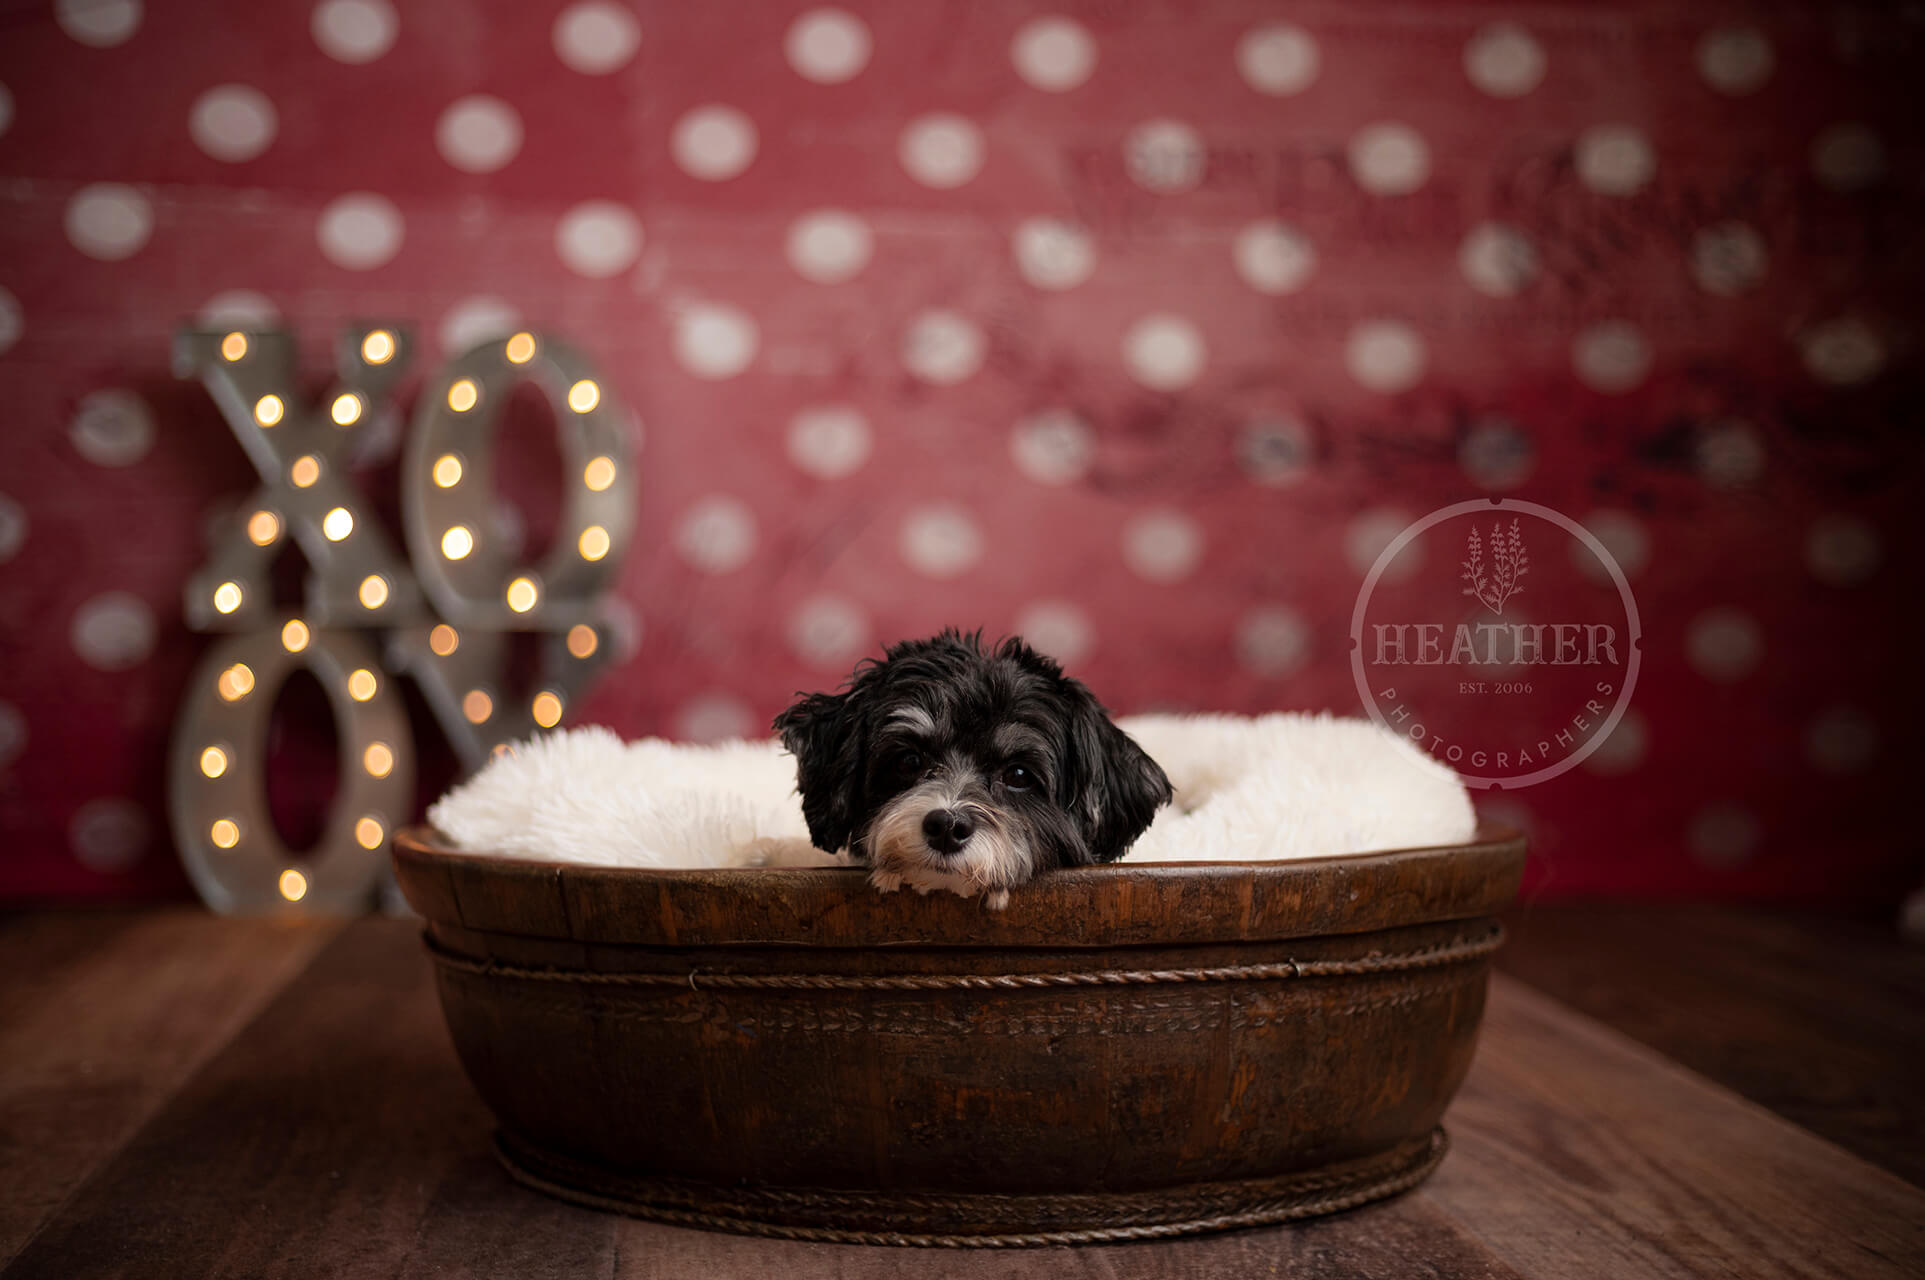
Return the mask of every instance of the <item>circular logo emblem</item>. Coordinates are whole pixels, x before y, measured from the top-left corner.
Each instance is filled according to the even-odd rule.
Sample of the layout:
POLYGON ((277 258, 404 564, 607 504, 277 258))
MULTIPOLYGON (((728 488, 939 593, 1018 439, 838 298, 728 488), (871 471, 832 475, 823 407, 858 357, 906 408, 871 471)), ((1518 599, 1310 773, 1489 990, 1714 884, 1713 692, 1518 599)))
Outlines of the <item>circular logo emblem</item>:
POLYGON ((1359 592, 1350 627, 1352 669, 1359 695, 1372 718, 1456 769, 1468 787, 1515 790, 1554 778, 1580 763, 1612 732, 1629 703, 1639 671, 1641 632, 1636 605, 1622 570, 1603 543, 1575 520, 1542 505, 1507 499, 1471 500, 1437 510, 1408 526, 1378 555, 1359 592))

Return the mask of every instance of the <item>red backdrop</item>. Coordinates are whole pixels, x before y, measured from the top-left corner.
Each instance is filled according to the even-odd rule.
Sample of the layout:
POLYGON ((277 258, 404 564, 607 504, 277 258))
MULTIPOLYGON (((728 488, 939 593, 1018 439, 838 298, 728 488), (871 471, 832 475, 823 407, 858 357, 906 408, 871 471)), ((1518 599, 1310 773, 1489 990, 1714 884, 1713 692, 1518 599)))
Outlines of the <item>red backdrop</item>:
MULTIPOLYGON (((1919 843, 1895 812, 1916 777, 1921 214, 1916 20, 1835 6, 1143 3, 560 3, 63 0, 10 12, 0 62, 0 894, 15 898, 164 896, 185 885, 166 835, 161 784, 168 728, 204 639, 183 629, 179 593, 213 522, 254 487, 253 473, 204 392, 167 371, 176 327, 281 324, 298 331, 318 388, 336 329, 361 316, 412 320, 424 348, 402 400, 443 357, 521 323, 570 336, 641 419, 641 529, 620 581, 634 653, 570 719, 690 738, 760 731, 795 690, 831 684, 876 643, 952 623, 1031 633, 1121 710, 1357 708, 1345 632, 1364 569, 1402 524, 1450 501, 1507 493, 1579 518, 1619 556, 1643 609, 1644 673, 1627 723, 1581 769, 1493 803, 1533 831, 1537 891, 1891 900, 1918 871, 1919 843)), ((552 523, 554 450, 528 412, 504 446, 527 457, 505 528, 552 523)), ((313 809, 312 740, 298 698, 280 719, 276 793, 313 809)), ((395 507, 394 431, 359 474, 376 505, 395 507)), ((452 771, 425 718, 426 789, 452 771)))

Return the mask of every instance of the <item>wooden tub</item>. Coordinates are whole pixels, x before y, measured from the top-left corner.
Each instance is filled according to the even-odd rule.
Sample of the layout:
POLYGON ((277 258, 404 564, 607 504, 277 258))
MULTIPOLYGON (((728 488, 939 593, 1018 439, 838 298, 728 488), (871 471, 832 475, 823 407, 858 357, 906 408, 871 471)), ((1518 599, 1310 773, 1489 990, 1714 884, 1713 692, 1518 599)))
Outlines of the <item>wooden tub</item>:
POLYGON ((469 1077, 500 1122, 496 1148, 513 1177, 566 1200, 682 1225, 804 1239, 943 1246, 1015 1246, 1150 1238, 1284 1221, 1356 1206, 1415 1185, 1445 1153, 1441 1117, 1471 1062, 1499 928, 1491 915, 1514 898, 1525 854, 1519 835, 1487 830, 1471 845, 1282 863, 1130 864, 1055 872, 1017 891, 1001 914, 949 895, 875 894, 855 869, 646 870, 537 863, 453 852, 416 829, 394 839, 399 884, 422 916, 448 1028, 469 1077))

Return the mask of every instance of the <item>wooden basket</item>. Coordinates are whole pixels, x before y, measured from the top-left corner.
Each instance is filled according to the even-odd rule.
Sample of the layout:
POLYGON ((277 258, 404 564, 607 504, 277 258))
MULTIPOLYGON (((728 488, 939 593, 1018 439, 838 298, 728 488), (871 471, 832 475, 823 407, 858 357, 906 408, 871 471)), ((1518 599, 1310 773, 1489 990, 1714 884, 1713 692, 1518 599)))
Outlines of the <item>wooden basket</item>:
POLYGON ((1129 864, 1053 872, 1016 891, 1003 913, 949 895, 877 894, 851 869, 649 870, 538 863, 451 851, 412 829, 394 839, 399 884, 423 917, 447 1024, 469 1078, 500 1121, 497 1150, 515 1178, 570 1201, 684 1225, 801 1239, 946 1246, 1038 1245, 1150 1238, 1283 1221, 1356 1206, 1416 1184, 1445 1151, 1439 1119, 1468 1069, 1500 929, 1491 915, 1515 897, 1526 850, 1515 832, 1485 831, 1470 845, 1294 862, 1129 864))

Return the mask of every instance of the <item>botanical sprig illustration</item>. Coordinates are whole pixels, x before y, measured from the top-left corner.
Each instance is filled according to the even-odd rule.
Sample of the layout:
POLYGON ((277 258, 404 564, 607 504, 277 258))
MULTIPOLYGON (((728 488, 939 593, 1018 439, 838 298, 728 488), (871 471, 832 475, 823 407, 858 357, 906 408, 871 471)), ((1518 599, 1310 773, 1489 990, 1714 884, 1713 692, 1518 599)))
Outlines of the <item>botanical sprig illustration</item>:
POLYGON ((1489 542, 1492 564, 1489 573, 1485 572, 1483 542, 1474 526, 1470 531, 1467 544, 1468 559, 1461 563, 1464 571, 1459 577, 1469 584, 1462 593, 1478 599, 1494 612, 1501 615, 1506 601, 1523 589, 1518 580, 1528 572, 1528 560, 1517 518, 1513 518, 1507 533, 1494 523, 1489 542))

